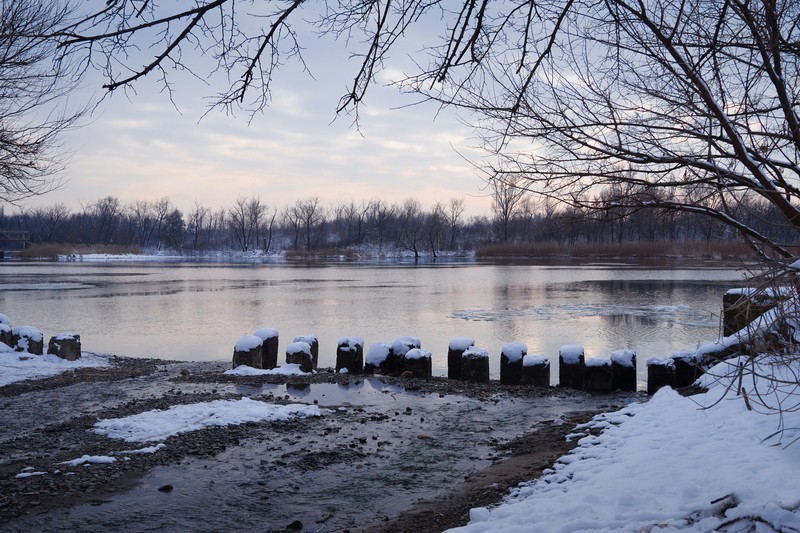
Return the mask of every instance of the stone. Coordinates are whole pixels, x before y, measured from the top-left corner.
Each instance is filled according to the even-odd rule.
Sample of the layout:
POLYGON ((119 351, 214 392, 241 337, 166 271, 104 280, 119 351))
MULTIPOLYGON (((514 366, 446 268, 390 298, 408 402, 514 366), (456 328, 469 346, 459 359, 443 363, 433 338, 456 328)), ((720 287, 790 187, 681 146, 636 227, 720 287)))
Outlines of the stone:
POLYGON ((375 373, 388 375, 390 368, 389 356, 391 352, 391 345, 383 342, 374 342, 369 347, 365 356, 364 373, 367 374, 375 374, 375 373))
POLYGON ((32 326, 19 326, 12 328, 12 343, 11 347, 18 351, 28 352, 33 355, 43 355, 44 351, 43 335, 38 329, 32 326))
POLYGON ((55 355, 63 359, 71 361, 78 360, 81 356, 81 346, 80 335, 71 333, 63 333, 50 338, 47 353, 55 355))
POLYGON ((6 345, 10 348, 14 347, 12 328, 9 324, 7 324, 0 322, 0 341, 6 345))

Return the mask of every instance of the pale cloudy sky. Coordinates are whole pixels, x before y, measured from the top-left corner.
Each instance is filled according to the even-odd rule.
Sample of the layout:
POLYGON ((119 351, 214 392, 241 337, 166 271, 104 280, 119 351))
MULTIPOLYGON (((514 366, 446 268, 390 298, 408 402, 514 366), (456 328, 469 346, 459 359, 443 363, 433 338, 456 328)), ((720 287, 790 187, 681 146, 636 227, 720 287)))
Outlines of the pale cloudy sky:
MULTIPOLYGON (((378 198, 395 203, 414 196, 426 205, 463 197, 468 214, 488 213, 491 207, 479 175, 467 160, 481 157, 474 129, 463 124, 452 112, 438 112, 433 104, 394 109, 415 101, 412 97, 400 95, 395 88, 376 86, 370 89, 361 112, 361 131, 356 130, 347 116, 336 117, 335 108, 358 65, 348 61, 341 46, 334 59, 326 53, 312 52, 305 55, 315 79, 290 66, 282 70, 274 89, 272 107, 249 122, 245 111, 233 118, 215 110, 203 117, 206 96, 225 88, 179 77, 174 106, 155 78, 136 84, 136 94, 116 93, 102 101, 86 124, 64 138, 72 154, 63 189, 27 202, 26 206, 63 202, 73 209, 110 194, 126 203, 168 196, 177 207, 187 212, 196 201, 215 210, 232 204, 238 196, 257 195, 268 204, 280 208, 301 198, 317 195, 327 203, 378 198)), ((88 78, 78 98, 98 97, 103 94, 100 77, 88 78)))

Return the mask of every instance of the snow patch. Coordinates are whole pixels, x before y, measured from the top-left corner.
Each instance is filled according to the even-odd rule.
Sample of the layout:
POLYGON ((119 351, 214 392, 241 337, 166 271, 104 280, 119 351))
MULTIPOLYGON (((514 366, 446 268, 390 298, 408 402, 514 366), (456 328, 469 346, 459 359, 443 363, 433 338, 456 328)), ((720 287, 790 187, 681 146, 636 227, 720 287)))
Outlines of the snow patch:
POLYGON ((453 351, 464 351, 475 344, 475 339, 462 337, 450 340, 449 345, 449 349, 453 351))
POLYGON ((567 364, 577 364, 580 362, 580 358, 584 355, 584 347, 580 345, 562 345, 559 351, 560 358, 567 364))
POLYGON ((299 364, 289 363, 285 363, 273 369, 259 369, 244 365, 240 365, 233 369, 228 370, 224 372, 225 375, 244 376, 275 375, 293 376, 302 375, 307 375, 309 374, 302 371, 299 364))
POLYGON ((520 342, 510 342, 503 344, 501 351, 506 357, 509 361, 513 363, 518 361, 523 358, 527 351, 527 347, 524 343, 520 342))
POLYGON ((246 335, 237 340, 234 347, 235 351, 240 352, 248 352, 262 345, 263 340, 259 337, 255 335, 246 335))
POLYGON ((365 363, 370 364, 374 366, 378 366, 388 358, 391 348, 389 344, 381 342, 374 342, 369 347, 365 356, 365 363))

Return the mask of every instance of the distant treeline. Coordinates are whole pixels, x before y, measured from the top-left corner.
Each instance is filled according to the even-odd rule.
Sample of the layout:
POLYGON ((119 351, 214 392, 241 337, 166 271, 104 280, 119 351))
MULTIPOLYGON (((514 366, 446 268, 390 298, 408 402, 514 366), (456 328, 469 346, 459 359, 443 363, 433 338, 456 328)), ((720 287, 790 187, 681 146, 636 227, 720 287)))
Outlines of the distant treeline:
MULTIPOLYGON (((313 254, 331 251, 371 251, 381 253, 409 252, 415 255, 476 251, 477 255, 510 256, 586 255, 679 256, 742 256, 748 253, 734 230, 712 219, 697 214, 650 209, 620 215, 612 210, 598 214, 558 205, 539 206, 527 197, 510 206, 495 202, 491 214, 465 217, 463 200, 455 199, 426 207, 415 198, 392 204, 381 199, 325 204, 317 197, 307 197, 282 208, 270 206, 256 196, 239 198, 234 204, 214 210, 196 203, 187 213, 180 210, 167 198, 156 201, 136 201, 127 205, 110 195, 73 211, 60 203, 9 214, 0 206, 0 229, 28 230, 34 245, 58 244, 76 247, 111 246, 131 249, 199 252, 211 250, 266 251, 286 250, 298 254, 313 254)), ((775 213, 750 205, 751 227, 768 227, 775 213)), ((783 241, 789 242, 797 236, 788 233, 783 241)))

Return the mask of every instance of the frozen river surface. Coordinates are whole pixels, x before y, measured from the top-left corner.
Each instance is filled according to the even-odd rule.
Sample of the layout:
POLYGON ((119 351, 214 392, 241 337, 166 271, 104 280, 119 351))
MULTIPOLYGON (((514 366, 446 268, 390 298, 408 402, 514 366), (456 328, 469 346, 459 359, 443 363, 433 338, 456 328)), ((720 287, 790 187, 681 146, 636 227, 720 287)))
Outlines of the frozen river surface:
POLYGON ((15 325, 35 325, 48 337, 59 332, 80 333, 84 350, 130 356, 203 361, 230 360, 236 339, 261 327, 271 327, 279 330, 281 350, 297 335, 318 335, 320 342, 319 366, 334 366, 337 339, 347 336, 362 336, 368 344, 408 336, 417 337, 433 355, 434 375, 446 375, 447 344, 454 337, 471 337, 491 354, 492 377, 499 376, 499 353, 503 342, 524 341, 530 352, 550 356, 556 377, 558 348, 565 344, 582 344, 588 357, 607 357, 613 349, 630 348, 637 352, 641 379, 646 358, 666 355, 718 337, 722 295, 727 288, 741 286, 744 274, 734 268, 711 263, 692 266, 670 264, 596 263, 534 265, 473 262, 428 264, 249 264, 176 262, 84 263, 0 263, 0 312, 9 316, 15 325))

